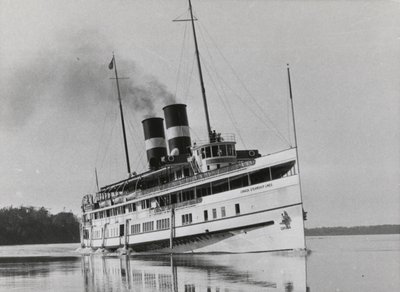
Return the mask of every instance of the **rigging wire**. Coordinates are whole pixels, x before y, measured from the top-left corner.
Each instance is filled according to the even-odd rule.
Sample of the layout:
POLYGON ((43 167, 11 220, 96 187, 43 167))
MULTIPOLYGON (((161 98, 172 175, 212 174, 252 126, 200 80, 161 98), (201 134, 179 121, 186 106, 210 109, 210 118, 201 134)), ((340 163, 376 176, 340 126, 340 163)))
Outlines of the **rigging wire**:
POLYGON ((188 84, 187 82, 186 90, 184 96, 184 103, 186 104, 189 97, 189 93, 191 84, 194 74, 193 75, 195 60, 195 53, 193 53, 192 64, 188 79, 188 84))
MULTIPOLYGON (((224 106, 227 110, 228 115, 229 115, 231 120, 234 125, 235 129, 244 146, 247 148, 245 143, 240 134, 240 129, 236 126, 237 124, 236 120, 234 118, 234 114, 229 102, 227 102, 224 106), (228 111, 229 110, 231 111, 230 115, 228 111)), ((246 101, 245 101, 238 95, 235 92, 223 78, 219 75, 218 70, 214 69, 214 72, 216 76, 221 82, 225 84, 225 85, 233 94, 235 96, 245 105, 247 105, 246 101)), ((264 120, 250 107, 248 107, 251 112, 264 124, 269 128, 272 130, 270 126, 271 125, 266 124, 264 120)), ((212 59, 212 56, 207 47, 206 46, 206 50, 209 54, 210 59, 212 60, 211 64, 215 64, 214 63, 212 59)), ((210 80, 212 81, 216 89, 216 86, 212 78, 210 80)), ((203 63, 205 63, 205 60, 203 60, 203 63)), ((222 90, 224 91, 222 87, 221 85, 222 90)))
MULTIPOLYGON (((203 30, 204 30, 208 37, 212 42, 214 46, 217 50, 219 54, 228 65, 235 78, 237 79, 246 92, 248 96, 249 97, 250 97, 256 106, 258 107, 261 111, 262 107, 252 95, 238 75, 216 44, 216 43, 208 32, 202 24, 200 23, 201 30, 200 28, 201 35, 203 30)), ((271 125, 268 125, 257 113, 256 117, 259 118, 262 123, 272 130, 275 134, 279 138, 284 142, 285 142, 290 146, 291 144, 280 132, 278 129, 269 117, 263 112, 262 111, 262 115, 264 115, 267 120, 271 125)), ((244 105, 248 105, 249 104, 245 102, 238 96, 240 95, 235 94, 233 90, 232 91, 236 97, 237 96, 244 104, 244 105)), ((248 107, 251 111, 255 114, 255 111, 248 107)))
POLYGON ((287 99, 286 106, 287 125, 287 133, 289 141, 290 147, 294 147, 292 146, 291 133, 291 119, 290 121, 291 114, 289 109, 290 107, 290 101, 291 100, 287 99))
MULTIPOLYGON (((134 165, 136 165, 138 168, 139 166, 143 169, 145 169, 146 165, 146 164, 144 160, 144 151, 137 151, 138 155, 135 156, 135 160, 134 165)), ((129 130, 133 131, 132 132, 132 136, 135 137, 139 137, 138 133, 137 133, 136 129, 133 125, 131 120, 128 120, 129 130)), ((135 139, 133 139, 135 146, 136 149, 144 149, 142 143, 139 144, 137 140, 135 139)), ((141 172, 139 169, 134 170, 138 173, 141 172)))
POLYGON ((182 45, 179 62, 176 81, 175 92, 175 96, 176 98, 178 88, 178 84, 180 79, 181 69, 183 57, 185 50, 184 51, 185 46, 185 42, 187 37, 187 23, 184 28, 184 34, 183 38, 182 45))
MULTIPOLYGON (((101 128, 101 133, 99 137, 99 139, 97 143, 97 147, 94 166, 95 165, 97 169, 97 167, 101 154, 102 156, 102 164, 104 161, 105 157, 104 157, 106 154, 106 150, 101 147, 103 145, 102 141, 106 141, 109 143, 105 146, 109 148, 110 140, 108 139, 104 139, 106 131, 106 127, 107 121, 111 119, 110 117, 112 112, 114 113, 114 119, 115 121, 117 116, 115 110, 114 111, 109 107, 107 107, 105 113, 103 121, 101 128), (102 149, 104 150, 104 153, 101 153, 102 149)), ((108 136, 112 136, 113 129, 112 127, 110 135, 106 135, 108 136)), ((97 186, 95 182, 94 181, 95 185, 94 186, 97 191, 97 186)))
MULTIPOLYGON (((220 85, 220 90, 222 91, 222 95, 218 92, 218 88, 216 83, 214 81, 210 72, 211 71, 207 71, 207 72, 211 78, 210 79, 213 84, 218 96, 222 102, 231 121, 233 126, 234 126, 236 133, 239 137, 240 141, 241 141, 245 148, 247 148, 245 141, 242 137, 236 120, 234 117, 234 112, 231 106, 229 101, 224 101, 223 96, 227 99, 227 95, 221 82, 220 85)), ((218 74, 218 70, 216 68, 215 63, 213 60, 212 55, 208 47, 205 47, 209 57, 211 61, 211 66, 217 78, 224 83, 225 83, 222 77, 218 74)), ((200 34, 204 41, 204 35, 203 35, 201 30, 200 29, 200 34)), ((203 64, 204 62, 206 66, 209 66, 207 62, 203 59, 203 64)), ((233 93, 233 90, 227 86, 229 90, 230 89, 233 93)))
MULTIPOLYGON (((238 135, 241 142, 244 146, 246 148, 247 148, 246 144, 240 133, 240 131, 238 128, 236 120, 235 120, 233 112, 231 107, 229 104, 229 102, 226 102, 223 97, 224 96, 226 96, 225 92, 221 85, 221 89, 223 93, 222 96, 219 92, 216 83, 215 83, 213 78, 210 78, 210 80, 214 86, 216 90, 217 95, 221 101, 224 107, 225 108, 229 118, 231 120, 232 124, 235 129, 237 135, 238 135)), ((204 67, 208 75, 211 76, 211 74, 209 70, 208 69, 208 63, 203 61, 204 67)))
MULTIPOLYGON (((139 145, 138 141, 142 141, 134 138, 136 137, 140 137, 136 127, 133 126, 132 118, 131 120, 130 117, 135 117, 136 113, 134 109, 133 109, 127 105, 126 104, 124 109, 130 114, 126 114, 126 119, 128 126, 128 130, 131 137, 130 141, 133 141, 133 147, 136 149, 143 149, 143 145, 139 145)), ((136 167, 146 165, 143 161, 143 151, 137 151, 135 152, 140 154, 139 155, 135 155, 135 162, 132 164, 136 166, 136 167)), ((123 95, 124 96, 128 96, 126 87, 122 87, 123 95)), ((138 172, 139 170, 137 169, 134 171, 138 172)), ((134 95, 133 98, 135 98, 134 95)))
POLYGON ((110 139, 106 139, 107 142, 106 147, 104 151, 104 154, 101 161, 100 165, 100 169, 103 169, 103 165, 105 164, 105 161, 108 156, 107 154, 109 153, 108 151, 109 147, 110 149, 111 141, 115 140, 113 138, 115 126, 117 122, 118 115, 115 112, 114 118, 114 122, 112 124, 110 139))

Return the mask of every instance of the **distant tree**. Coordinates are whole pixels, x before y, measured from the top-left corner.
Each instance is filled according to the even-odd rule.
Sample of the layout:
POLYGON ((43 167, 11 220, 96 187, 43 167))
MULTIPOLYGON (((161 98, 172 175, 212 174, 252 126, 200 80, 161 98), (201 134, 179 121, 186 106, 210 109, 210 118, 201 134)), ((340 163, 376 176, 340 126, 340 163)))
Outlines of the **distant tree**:
POLYGON ((73 214, 69 212, 62 212, 55 215, 50 214, 48 210, 45 207, 35 208, 31 206, 27 207, 22 206, 17 208, 11 206, 0 209, 0 245, 23 244, 55 243, 68 242, 79 242, 79 223, 77 217, 73 214))
POLYGON ((377 225, 373 226, 365 226, 343 227, 321 227, 317 228, 307 229, 305 231, 306 236, 324 236, 347 235, 352 235, 387 234, 400 234, 400 225, 377 225))

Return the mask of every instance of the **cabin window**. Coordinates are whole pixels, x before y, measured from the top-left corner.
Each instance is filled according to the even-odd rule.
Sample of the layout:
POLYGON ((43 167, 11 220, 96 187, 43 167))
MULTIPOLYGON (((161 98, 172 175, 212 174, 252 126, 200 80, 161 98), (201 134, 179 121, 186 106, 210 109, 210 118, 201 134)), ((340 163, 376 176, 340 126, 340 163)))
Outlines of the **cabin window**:
POLYGON ((257 184, 271 180, 270 171, 270 169, 269 168, 266 168, 250 173, 250 179, 251 185, 257 184))
POLYGON ((185 190, 182 191, 182 202, 192 200, 195 198, 195 189, 193 188, 185 190))
POLYGON ((153 231, 154 229, 154 222, 152 221, 147 222, 143 223, 143 232, 153 231))
POLYGON ((228 179, 224 179, 220 180, 217 180, 219 181, 212 182, 212 194, 214 194, 222 192, 228 191, 229 189, 228 179))
POLYGON ((182 224, 184 225, 192 223, 192 214, 190 213, 188 214, 186 214, 182 215, 182 224))
POLYGON ((291 168, 295 165, 295 161, 291 161, 289 162, 271 167, 271 171, 272 179, 278 179, 285 175, 286 173, 290 171, 291 168))
POLYGON ((240 213, 240 205, 239 204, 235 204, 235 211, 236 215, 239 215, 240 213))
POLYGON ((129 204, 128 207, 128 212, 132 212, 136 211, 136 205, 134 202, 133 204, 129 204))
POLYGON ((226 145, 220 145, 219 148, 219 156, 227 156, 227 152, 226 145))
POLYGON ((174 193, 170 195, 171 204, 176 204, 178 202, 178 198, 177 193, 174 193))
POLYGON ((133 224, 135 225, 131 225, 131 234, 135 234, 140 233, 140 229, 141 225, 139 224, 133 224))
POLYGON ((233 145, 227 145, 227 152, 228 156, 234 156, 234 150, 233 145))
POLYGON ((163 219, 157 220, 156 225, 157 230, 159 230, 168 229, 170 226, 170 219, 168 218, 163 219))
POLYGON ((125 226, 126 225, 122 224, 118 227, 120 227, 119 230, 120 228, 119 236, 124 236, 125 232, 125 226))
POLYGON ((217 217, 217 210, 216 209, 212 209, 213 219, 216 219, 217 217))
POLYGON ((110 209, 109 209, 107 210, 106 211, 106 217, 110 217, 110 209))
POLYGON ((226 212, 225 207, 221 207, 221 217, 226 217, 226 212))
POLYGON ((212 146, 212 156, 214 157, 218 157, 219 156, 218 153, 218 146, 212 146))
POLYGON ((196 187, 196 195, 198 198, 203 197, 210 195, 211 195, 211 188, 210 183, 209 183, 197 186, 196 187))
POLYGON ((184 177, 186 177, 190 176, 190 173, 189 168, 185 168, 183 169, 184 177))
POLYGON ((244 187, 249 186, 249 183, 248 174, 243 174, 245 175, 240 175, 230 178, 229 177, 229 182, 230 190, 231 190, 244 187))
POLYGON ((159 207, 161 207, 166 206, 170 204, 170 199, 169 195, 165 195, 163 196, 157 197, 156 200, 159 207))
POLYGON ((210 147, 205 147, 205 152, 206 158, 212 157, 211 156, 211 151, 210 147))
POLYGON ((145 199, 147 200, 143 200, 142 199, 141 204, 142 209, 145 209, 150 208, 150 199, 145 199))
POLYGON ((94 213, 94 219, 98 219, 98 213, 96 213, 98 212, 94 213))
POLYGON ((208 211, 206 210, 204 210, 204 221, 208 221, 208 211))

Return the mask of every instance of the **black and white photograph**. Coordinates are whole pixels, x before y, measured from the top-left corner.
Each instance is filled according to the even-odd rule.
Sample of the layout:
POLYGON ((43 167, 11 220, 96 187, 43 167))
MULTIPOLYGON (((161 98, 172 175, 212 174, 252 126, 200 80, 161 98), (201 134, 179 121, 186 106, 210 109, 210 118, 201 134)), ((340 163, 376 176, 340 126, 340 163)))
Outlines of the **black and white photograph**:
POLYGON ((186 0, 0 0, 0 291, 87 292, 134 291, 187 292, 220 292, 273 291, 292 292, 399 291, 400 284, 400 0, 186 0))

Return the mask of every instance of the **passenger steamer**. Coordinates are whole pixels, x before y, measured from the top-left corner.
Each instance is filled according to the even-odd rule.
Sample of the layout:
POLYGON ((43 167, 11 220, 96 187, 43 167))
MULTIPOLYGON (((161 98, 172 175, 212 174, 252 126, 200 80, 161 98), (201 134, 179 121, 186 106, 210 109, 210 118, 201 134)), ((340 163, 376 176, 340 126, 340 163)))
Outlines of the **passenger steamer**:
MULTIPOLYGON (((82 203, 81 243, 83 247, 113 249, 123 248, 138 252, 186 253, 199 252, 231 252, 235 253, 250 252, 292 250, 305 250, 303 211, 297 154, 297 147, 292 148, 268 155, 261 155, 257 149, 237 150, 234 135, 222 135, 212 130, 210 124, 191 4, 189 0, 189 5, 199 73, 209 137, 207 141, 192 143, 185 104, 174 104, 164 107, 165 129, 163 119, 158 117, 142 120, 149 171, 131 176, 127 179, 103 187, 94 195, 84 195, 82 203)), ((119 81, 114 56, 109 68, 115 70, 117 85, 119 81)), ((128 172, 130 173, 129 158, 124 133, 128 172)), ((119 95, 122 127, 124 131, 123 113, 119 95)), ((288 69, 289 85, 290 77, 288 69)))

